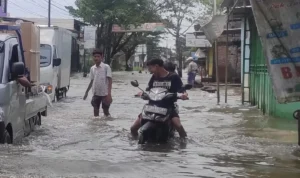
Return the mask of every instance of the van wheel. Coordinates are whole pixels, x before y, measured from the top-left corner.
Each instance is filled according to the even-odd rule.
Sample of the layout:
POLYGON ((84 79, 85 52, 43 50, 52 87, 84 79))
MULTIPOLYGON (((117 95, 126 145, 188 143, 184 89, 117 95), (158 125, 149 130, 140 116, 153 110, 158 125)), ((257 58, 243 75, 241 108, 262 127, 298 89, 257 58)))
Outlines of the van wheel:
POLYGON ((41 126, 41 115, 37 115, 36 121, 36 125, 41 126))
POLYGON ((62 95, 64 95, 61 97, 66 98, 67 96, 67 91, 66 87, 63 91, 62 95))
POLYGON ((5 129, 4 134, 2 140, 0 140, 0 143, 3 144, 12 144, 12 140, 10 135, 8 131, 6 130, 5 129))

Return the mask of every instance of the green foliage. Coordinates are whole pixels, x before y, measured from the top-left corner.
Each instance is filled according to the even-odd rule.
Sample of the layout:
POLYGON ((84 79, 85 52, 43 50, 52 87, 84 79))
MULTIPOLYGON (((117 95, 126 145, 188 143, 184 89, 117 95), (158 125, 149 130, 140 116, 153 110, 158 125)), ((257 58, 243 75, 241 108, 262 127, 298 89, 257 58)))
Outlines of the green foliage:
MULTIPOLYGON (((209 15, 212 15, 213 14, 214 2, 213 0, 199 0, 200 3, 205 6, 205 13, 209 15)), ((221 9, 221 5, 224 0, 216 0, 217 6, 217 10, 220 10, 221 9)))
POLYGON ((152 5, 148 0, 76 0, 75 2, 76 8, 70 6, 66 7, 69 11, 71 15, 75 17, 82 18, 86 22, 92 25, 98 25, 102 22, 112 22, 116 24, 125 25, 138 24, 146 22, 152 21, 159 17, 153 10, 152 5))
POLYGON ((174 37, 178 38, 183 34, 193 25, 195 20, 200 16, 201 8, 201 6, 199 6, 198 0, 166 0, 162 1, 160 6, 164 9, 160 12, 165 15, 163 16, 165 17, 164 22, 167 24, 169 33, 173 35, 174 37), (183 21, 190 22, 189 26, 183 26, 183 21))
MULTIPOLYGON (((76 0, 75 4, 76 6, 75 8, 70 6, 66 7, 69 11, 71 15, 75 17, 80 18, 85 22, 98 27, 97 32, 97 47, 105 46, 105 44, 111 43, 112 50, 111 57, 121 51, 128 53, 127 55, 134 53, 136 47, 140 44, 147 42, 147 36, 152 33, 133 33, 129 34, 123 33, 117 33, 113 34, 113 38, 111 42, 108 41, 107 27, 111 24, 117 24, 125 28, 133 25, 137 26, 143 23, 155 22, 160 21, 160 17, 157 11, 157 7, 155 3, 151 0, 76 0)), ((152 34, 157 36, 159 34, 152 34)))

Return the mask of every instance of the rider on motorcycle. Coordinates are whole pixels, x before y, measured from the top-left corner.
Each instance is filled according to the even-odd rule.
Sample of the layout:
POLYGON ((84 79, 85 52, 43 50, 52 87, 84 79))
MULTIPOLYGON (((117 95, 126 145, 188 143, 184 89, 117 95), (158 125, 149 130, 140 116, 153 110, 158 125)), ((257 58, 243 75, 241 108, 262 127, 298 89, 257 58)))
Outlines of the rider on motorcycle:
MULTIPOLYGON (((147 65, 149 72, 153 74, 148 84, 148 89, 159 87, 160 88, 166 88, 171 93, 181 93, 183 84, 179 76, 175 73, 167 71, 164 67, 164 63, 163 60, 159 59, 153 59, 149 61, 148 60, 147 65)), ((171 120, 174 127, 178 132, 181 138, 185 138, 187 135, 180 121, 180 119, 178 114, 174 109, 174 111, 171 116, 171 120)), ((131 132, 133 135, 137 135, 138 131, 141 126, 141 113, 138 118, 131 127, 131 132)), ((185 91, 184 94, 179 97, 183 100, 184 100, 188 99, 188 95, 185 91)))

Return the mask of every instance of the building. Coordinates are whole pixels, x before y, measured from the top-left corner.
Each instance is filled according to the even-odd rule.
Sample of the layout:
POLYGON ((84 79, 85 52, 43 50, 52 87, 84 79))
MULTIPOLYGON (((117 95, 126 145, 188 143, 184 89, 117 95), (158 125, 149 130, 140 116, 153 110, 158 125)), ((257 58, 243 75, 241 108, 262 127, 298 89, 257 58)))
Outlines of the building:
POLYGON ((242 87, 243 91, 242 100, 243 103, 249 103, 254 106, 257 106, 263 113, 279 118, 293 120, 293 112, 299 108, 300 102, 297 102, 285 104, 279 104, 275 97, 267 65, 267 61, 264 55, 263 48, 257 29, 257 25, 253 16, 252 8, 250 4, 249 0, 245 0, 241 1, 234 7, 234 0, 225 0, 221 6, 228 8, 232 13, 231 15, 233 18, 241 21, 241 25, 242 33, 241 39, 242 43, 241 47, 242 61, 241 59, 242 67, 242 87))
MULTIPOLYGON (((239 28, 240 24, 239 22, 234 22, 229 24, 229 29, 223 31, 222 35, 218 39, 218 51, 217 55, 218 57, 218 61, 219 81, 223 83, 225 82, 225 77, 226 61, 227 55, 226 57, 227 43, 227 34, 228 36, 228 76, 228 82, 233 83, 241 83, 241 53, 240 49, 241 45, 241 29, 239 28)), ((187 41, 187 45, 193 47, 197 47, 206 53, 206 59, 205 63, 207 76, 212 82, 216 81, 216 77, 215 56, 215 46, 207 43, 209 41, 205 40, 205 36, 204 32, 200 31, 195 31, 193 35, 194 35, 196 39, 194 43, 196 45, 192 46, 188 43, 188 38, 191 38, 189 34, 186 35, 187 41)))

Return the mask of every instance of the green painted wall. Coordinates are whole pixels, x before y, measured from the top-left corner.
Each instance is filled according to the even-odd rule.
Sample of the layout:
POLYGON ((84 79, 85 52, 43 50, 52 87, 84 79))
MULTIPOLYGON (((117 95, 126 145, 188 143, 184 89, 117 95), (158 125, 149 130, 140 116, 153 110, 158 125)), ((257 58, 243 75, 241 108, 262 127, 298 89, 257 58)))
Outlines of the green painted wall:
POLYGON ((272 84, 268 73, 266 61, 264 56, 261 42, 257 32, 256 26, 254 20, 250 20, 251 35, 251 39, 250 70, 250 101, 252 105, 257 105, 259 109, 261 109, 263 113, 276 117, 283 119, 293 119, 293 113, 295 110, 300 109, 300 102, 293 103, 287 104, 280 104, 276 101, 272 87, 272 84))

